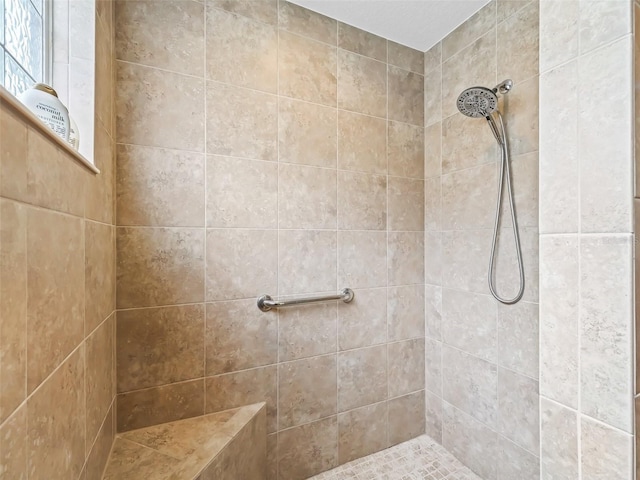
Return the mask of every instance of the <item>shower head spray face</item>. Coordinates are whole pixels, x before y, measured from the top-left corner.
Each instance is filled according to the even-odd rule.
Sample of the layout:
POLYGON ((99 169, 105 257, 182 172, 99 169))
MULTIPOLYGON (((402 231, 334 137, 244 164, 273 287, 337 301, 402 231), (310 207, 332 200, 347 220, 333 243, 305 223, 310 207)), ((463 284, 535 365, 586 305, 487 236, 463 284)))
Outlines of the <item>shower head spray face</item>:
POLYGON ((457 99, 457 106, 460 112, 468 117, 477 118, 484 118, 488 116, 496 110, 498 105, 498 99, 495 93, 490 89, 483 87, 473 87, 463 91, 457 99))

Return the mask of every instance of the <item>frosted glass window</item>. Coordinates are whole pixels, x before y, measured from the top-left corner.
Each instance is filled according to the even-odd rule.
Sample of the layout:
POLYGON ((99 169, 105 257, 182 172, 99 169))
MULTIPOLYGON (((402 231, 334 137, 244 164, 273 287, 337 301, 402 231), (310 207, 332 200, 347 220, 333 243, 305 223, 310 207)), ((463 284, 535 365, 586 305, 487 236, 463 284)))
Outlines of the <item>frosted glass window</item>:
POLYGON ((3 74, 0 78, 0 83, 12 94, 17 95, 34 83, 45 81, 45 44, 46 37, 45 0, 0 0, 0 60, 3 56, 3 74))

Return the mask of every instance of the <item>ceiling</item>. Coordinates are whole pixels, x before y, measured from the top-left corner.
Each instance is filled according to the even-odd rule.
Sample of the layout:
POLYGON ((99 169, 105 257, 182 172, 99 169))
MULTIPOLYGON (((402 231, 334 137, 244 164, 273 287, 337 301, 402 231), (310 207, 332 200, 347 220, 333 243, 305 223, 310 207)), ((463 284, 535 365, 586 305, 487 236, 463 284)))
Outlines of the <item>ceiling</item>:
POLYGON ((470 17, 490 0, 289 0, 295 3, 343 22, 402 44, 425 52, 470 17))

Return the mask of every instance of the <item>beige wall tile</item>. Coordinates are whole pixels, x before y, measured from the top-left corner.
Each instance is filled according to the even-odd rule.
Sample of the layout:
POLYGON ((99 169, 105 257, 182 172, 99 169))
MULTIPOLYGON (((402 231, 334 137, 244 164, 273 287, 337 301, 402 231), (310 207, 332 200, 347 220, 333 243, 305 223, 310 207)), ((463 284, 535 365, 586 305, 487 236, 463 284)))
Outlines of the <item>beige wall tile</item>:
POLYGON ((496 3, 494 0, 480 10, 446 37, 442 41, 442 48, 443 60, 447 59, 464 48, 469 45, 488 32, 496 24, 496 3))
POLYGON ((498 426, 499 432, 521 447, 538 455, 540 446, 539 425, 540 421, 539 408, 539 386, 537 381, 500 367, 498 375, 499 422, 498 426))
POLYGON ((458 231, 443 231, 442 236, 442 285, 449 288, 488 294, 487 276, 488 262, 490 253, 492 230, 460 230, 458 231))
POLYGON ((206 301, 229 300, 247 298, 255 298, 264 293, 274 293, 277 286, 277 253, 278 245, 277 232, 272 230, 218 229, 207 231, 206 240, 206 301), (257 257, 261 260, 256 262, 257 257))
POLYGON ((282 1, 279 5, 279 24, 280 28, 296 34, 307 36, 313 39, 333 45, 337 44, 337 21, 333 19, 287 1, 282 1))
POLYGON ((173 1, 160 2, 152 1, 118 1, 115 20, 117 27, 115 31, 116 56, 119 60, 151 66, 196 76, 204 76, 205 31, 204 26, 205 11, 203 3, 194 1, 173 1))
POLYGON ((338 47, 356 53, 384 62, 387 62, 387 41, 386 39, 342 22, 338 22, 338 47))
POLYGON ((309 165, 322 167, 335 168, 337 156, 337 110, 333 108, 295 100, 283 98, 279 102, 279 161, 283 162, 309 165))
POLYGON ((432 393, 438 397, 442 397, 443 378, 442 373, 442 342, 426 338, 425 341, 425 387, 427 391, 432 393))
POLYGON ((396 397, 420 390, 424 389, 425 381, 425 340, 422 338, 388 344, 388 364, 389 386, 389 398, 396 397))
POLYGON ((431 285, 425 285, 425 332, 426 336, 436 340, 441 340, 442 336, 442 287, 431 285))
POLYGON ((204 375, 204 340, 202 334, 205 322, 204 305, 184 305, 177 306, 119 311, 117 315, 117 333, 116 342, 118 378, 118 392, 124 392, 198 378, 204 375))
POLYGON ((27 408, 24 404, 15 414, 0 426, 0 469, 7 478, 14 478, 18 480, 26 480, 27 476, 27 471, 26 471, 28 454, 27 433, 27 408))
MULTIPOLYGON (((531 153, 513 157, 511 165, 511 172, 513 185, 518 187, 513 192, 514 196, 515 208, 517 215, 518 225, 524 227, 537 227, 539 216, 539 171, 538 152, 531 153)), ((509 212, 506 203, 503 203, 503 218, 508 218, 509 212)), ((503 227, 507 227, 509 222, 504 222, 503 227)))
POLYGON ((113 426, 114 409, 110 408, 106 416, 89 454, 85 465, 86 479, 100 478, 105 469, 111 450, 114 439, 115 433, 113 426))
POLYGON ((474 228, 493 228, 498 184, 498 170, 495 164, 490 163, 483 165, 451 173, 442 176, 442 212, 443 230, 454 230, 474 228))
POLYGON ((425 128, 425 165, 424 170, 426 179, 427 178, 438 176, 442 173, 442 145, 443 141, 441 131, 442 133, 442 123, 438 121, 425 128))
POLYGON ((428 391, 425 391, 425 407, 426 411, 425 428, 425 433, 442 445, 442 398, 428 391))
MULTIPOLYGON (((579 0, 555 0, 540 2, 540 24, 539 31, 540 53, 540 71, 545 72, 578 56, 579 32, 579 0)), ((544 119, 550 118, 545 115, 544 119)))
POLYGON ((278 33, 275 26, 264 23, 207 5, 206 50, 206 74, 208 79, 273 93, 277 93, 278 69, 277 71, 278 33))
POLYGON ((337 352, 337 305, 333 302, 311 305, 304 305, 290 310, 284 309, 278 312, 278 325, 279 361, 281 362, 337 352))
POLYGON ((539 377, 539 312, 540 306, 535 303, 521 302, 517 304, 508 306, 504 305, 498 305, 498 335, 499 341, 498 363, 504 367, 535 379, 539 377))
POLYGON ((510 153, 514 156, 539 150, 539 80, 537 76, 518 84, 510 93, 508 97, 505 101, 504 110, 504 119, 509 140, 510 153))
POLYGON ((337 216, 337 189, 336 170, 295 165, 279 164, 278 210, 279 228, 328 229, 336 228, 337 216))
POLYGON ((278 434, 278 470, 279 480, 303 480, 309 477, 338 466, 338 426, 336 416, 283 431, 278 434))
POLYGON ((84 275, 85 291, 84 322, 85 334, 89 334, 105 319, 112 313, 115 307, 115 263, 116 259, 115 242, 115 227, 89 221, 84 221, 85 247, 85 271, 84 275))
POLYGON ((497 72, 498 82, 510 77, 517 84, 533 76, 537 76, 539 72, 539 15, 540 1, 532 1, 524 8, 497 26, 497 72))
POLYGON ((267 463, 266 480, 277 480, 278 474, 278 466, 277 443, 277 434, 274 433, 267 436, 267 463))
POLYGON ((278 347, 277 317, 272 313, 261 312, 256 306, 254 299, 237 301, 208 303, 206 307, 205 360, 205 372, 207 376, 247 369, 276 363, 278 347), (242 331, 244 335, 238 336, 237 331, 242 331))
POLYGON ((383 118, 387 117, 387 77, 386 64, 375 60, 342 50, 338 51, 338 108, 383 118))
POLYGON ((205 239, 203 230, 180 228, 135 228, 119 227, 116 232, 118 257, 117 264, 117 303, 119 308, 125 308, 166 305, 204 301, 204 253, 205 239))
POLYGON ((117 145, 117 174, 116 195, 118 219, 118 226, 204 226, 205 159, 204 154, 131 145, 117 145))
POLYGON ((426 178, 424 183, 425 187, 425 216, 424 223, 426 232, 437 232, 441 230, 442 226, 442 194, 441 177, 426 178))
POLYGON ((409 285, 411 286, 393 287, 388 288, 388 341, 395 341, 421 337, 424 337, 425 299, 423 285, 409 285))
POLYGON ((104 128, 97 124, 95 131, 95 162, 101 173, 95 176, 89 176, 85 178, 85 218, 111 224, 115 224, 115 189, 116 175, 115 146, 113 141, 104 128))
POLYGON ((421 232, 389 232, 388 237, 388 281, 389 285, 400 285, 419 284, 423 282, 424 274, 424 234, 421 232))
POLYGON ((357 289, 375 287, 384 287, 387 283, 387 233, 370 231, 339 231, 338 236, 338 284, 341 288, 348 287, 357 289))
POLYGON ((178 383, 120 394, 117 398, 117 430, 121 432, 196 416, 204 414, 204 379, 199 379, 186 382, 178 383))
POLYGON ((325 231, 280 231, 278 247, 278 292, 286 295, 291 294, 333 291, 336 287, 336 270, 327 268, 319 268, 319 266, 332 265, 336 262, 337 254, 337 237, 335 232, 325 231))
POLYGON ((270 228, 277 228, 277 218, 274 214, 277 210, 277 199, 278 169, 277 164, 270 162, 262 162, 222 156, 207 156, 207 226, 211 227, 270 228))
MULTIPOLYGON (((456 113, 442 121, 442 174, 477 166, 497 162, 499 157, 499 148, 484 120, 468 118, 460 113, 456 113)), ((511 129, 508 130, 509 139, 512 139, 511 129)), ((511 125, 507 123, 507 129, 511 125)))
POLYGON ((261 0, 257 1, 253 0, 209 0, 212 7, 218 8, 270 24, 276 25, 278 20, 277 0, 261 0))
POLYGON ((27 390, 30 394, 84 338, 84 261, 83 222, 79 219, 43 210, 29 209, 27 221, 27 276, 28 280, 27 317, 27 390), (65 279, 64 284, 60 285, 60 279, 65 279))
POLYGON ((351 172, 338 171, 338 229, 367 230, 385 230, 387 223, 387 178, 382 176, 351 172))
POLYGON ((424 179, 424 160, 425 152, 423 128, 405 123, 395 122, 388 122, 388 147, 387 151, 389 174, 397 176, 417 178, 424 179))
POLYGON ((260 402, 266 402, 267 416, 267 432, 273 432, 277 431, 277 366, 263 367, 205 378, 206 398, 205 413, 212 413, 260 402))
POLYGON ((632 32, 632 2, 628 1, 614 2, 588 2, 582 1, 579 8, 580 28, 580 53, 584 54, 603 45, 632 32))
POLYGON ((518 11, 529 3, 529 0, 497 0, 497 22, 499 23, 503 21, 518 11))
POLYGON ((338 165, 340 169, 366 172, 378 174, 387 174, 387 122, 380 118, 339 110, 338 115, 338 165))
MULTIPOLYGON (((96 35, 95 74, 95 91, 101 93, 95 96, 94 104, 95 112, 95 121, 94 126, 101 125, 108 133, 113 138, 115 138, 115 132, 113 126, 115 81, 114 69, 115 67, 115 54, 113 42, 113 25, 106 26, 105 22, 96 22, 95 31, 96 35)), ((96 4, 103 3, 99 0, 96 4)), ((56 84, 55 79, 52 83, 56 84)))
POLYGON ((425 127, 433 124, 442 120, 442 50, 441 43, 437 44, 425 53, 424 90, 424 123, 425 127))
MULTIPOLYGON (((508 298, 516 295, 519 287, 519 273, 514 241, 508 229, 504 228, 498 238, 495 273, 496 277, 496 289, 508 298)), ((539 233, 537 227, 519 227, 522 253, 525 275, 525 289, 523 297, 524 301, 537 303, 539 296, 539 233)))
POLYGON ((435 285, 441 285, 442 283, 443 258, 442 251, 442 239, 443 235, 439 232, 432 232, 426 231, 424 237, 424 273, 425 283, 435 285))
MULTIPOLYGON (((204 80, 130 63, 118 61, 117 69, 116 123, 119 143, 181 149, 201 152, 204 148, 205 111, 203 99, 205 88, 204 80)), ((222 111, 229 112, 229 108, 221 108, 222 111)))
POLYGON ((519 447, 512 442, 500 436, 499 441, 498 474, 498 478, 519 478, 523 480, 540 480, 540 458, 519 447))
POLYGON ((603 424, 596 422, 585 416, 581 416, 581 464, 582 475, 584 479, 607 478, 634 478, 634 469, 633 436, 618 431, 603 424))
POLYGON ((338 338, 339 350, 345 350, 385 343, 387 338, 387 304, 384 300, 385 289, 378 289, 356 290, 354 298, 349 304, 339 303, 338 308, 338 338))
POLYGON ((0 194, 5 197, 23 201, 29 200, 27 189, 27 165, 24 159, 25 155, 28 150, 27 127, 4 102, 0 102, 0 124, 2 135, 2 142, 0 142, 0 165, 3 174, 0 179, 0 194))
POLYGON ((277 157, 277 97, 273 95, 223 84, 208 83, 206 100, 207 108, 207 153, 276 161, 277 157))
POLYGON ((424 73, 424 52, 400 44, 392 41, 388 41, 388 63, 406 70, 418 73, 421 75, 424 73))
POLYGON ((0 320, 0 374, 2 378, 2 388, 0 392, 0 425, 19 406, 26 397, 27 361, 27 295, 28 291, 27 266, 27 209, 22 205, 9 200, 0 199, 0 299, 0 320))
POLYGON ((420 391, 401 397, 389 400, 388 404, 389 416, 389 445, 391 446, 413 438, 424 433, 425 429, 425 423, 423 414, 425 410, 424 391, 420 391))
POLYGON ((387 402, 383 402, 367 406, 338 415, 338 458, 340 465, 348 462, 382 450, 387 447, 387 402))
POLYGON ((48 479, 53 471, 62 478, 77 478, 80 474, 85 458, 85 400, 84 348, 80 346, 29 399, 27 403, 28 425, 28 459, 27 470, 29 479, 48 479))
POLYGON ((315 41, 308 38, 281 31, 280 35, 278 55, 279 83, 279 94, 284 96, 330 106, 336 106, 337 70, 336 47, 315 41))
POLYGON ((418 126, 424 126, 424 77, 420 74, 406 71, 390 65, 388 68, 388 119, 408 123, 418 126))
POLYGON ((388 224, 389 230, 400 231, 424 231, 424 181, 399 177, 389 177, 388 182, 388 224))
POLYGON ((338 411, 342 412, 363 406, 386 400, 387 396, 387 347, 382 345, 338 353, 338 411))
MULTIPOLYGON (((278 394, 279 426, 281 430, 337 414, 337 369, 336 354, 287 362, 278 365, 278 394)), ((285 453, 280 450, 279 455, 285 453)), ((281 437, 284 432, 280 432, 281 437)))
POLYGON ((579 478, 578 428, 578 421, 576 412, 543 397, 540 402, 541 428, 541 479, 549 479, 559 475, 569 478, 579 478))

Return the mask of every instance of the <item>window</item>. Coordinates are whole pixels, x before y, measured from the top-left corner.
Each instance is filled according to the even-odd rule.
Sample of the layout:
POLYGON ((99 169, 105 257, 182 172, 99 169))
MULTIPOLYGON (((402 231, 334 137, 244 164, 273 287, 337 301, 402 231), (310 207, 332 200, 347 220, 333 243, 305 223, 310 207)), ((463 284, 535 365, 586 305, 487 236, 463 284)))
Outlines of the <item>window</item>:
POLYGON ((48 0, 0 0, 0 83, 12 94, 17 95, 36 82, 47 82, 49 75, 47 64, 48 30, 47 26, 48 16, 48 0))

